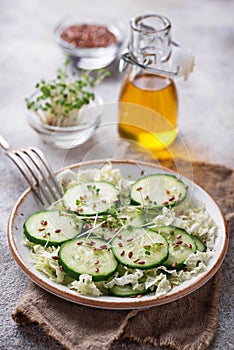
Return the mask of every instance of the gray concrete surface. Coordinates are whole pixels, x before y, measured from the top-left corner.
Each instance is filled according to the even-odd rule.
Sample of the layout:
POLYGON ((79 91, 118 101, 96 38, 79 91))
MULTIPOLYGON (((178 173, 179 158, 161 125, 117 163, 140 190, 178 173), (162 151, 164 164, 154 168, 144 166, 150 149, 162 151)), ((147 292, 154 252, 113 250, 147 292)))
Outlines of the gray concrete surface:
MULTIPOLYGON (((63 61, 63 56, 54 41, 52 31, 55 24, 66 14, 75 13, 81 17, 85 14, 120 19, 128 26, 129 17, 150 12, 163 14, 171 19, 173 26, 173 38, 193 50, 196 58, 195 70, 188 82, 178 81, 180 105, 179 127, 181 136, 186 144, 192 159, 202 160, 233 167, 234 163, 233 141, 234 131, 234 97, 233 81, 234 65, 233 61, 234 49, 234 2, 230 0, 125 0, 86 0, 49 0, 45 1, 29 0, 0 0, 0 89, 1 105, 0 110, 1 132, 14 147, 33 145, 44 148, 39 138, 27 125, 24 108, 24 98, 31 93, 36 82, 42 78, 52 77, 55 71, 63 61)), ((0 279, 1 287, 0 310, 0 350, 20 349, 51 350, 61 350, 60 346, 35 327, 17 327, 11 319, 10 314, 28 283, 28 279, 13 260, 8 247, 6 234, 7 222, 11 208, 18 197, 27 186, 15 168, 0 149, 0 211, 1 215, 0 226, 0 264, 1 268, 0 279)), ((234 260, 233 253, 233 239, 231 239, 228 253, 223 266, 222 289, 219 304, 219 320, 216 334, 209 350, 234 350, 233 311, 233 281, 232 264, 234 260)), ((99 88, 99 93, 106 103, 117 102, 122 76, 117 75, 115 64, 110 67, 113 73, 99 88)), ((46 147, 46 154, 55 170, 62 165, 70 164, 83 159, 83 148, 66 153, 46 147)), ((139 350, 143 348, 129 342, 118 345, 118 349, 139 350)), ((116 122, 116 115, 107 116, 107 121, 116 122)), ((151 350, 152 346, 145 346, 144 350, 151 350)), ((95 149, 95 138, 91 144, 95 149)))

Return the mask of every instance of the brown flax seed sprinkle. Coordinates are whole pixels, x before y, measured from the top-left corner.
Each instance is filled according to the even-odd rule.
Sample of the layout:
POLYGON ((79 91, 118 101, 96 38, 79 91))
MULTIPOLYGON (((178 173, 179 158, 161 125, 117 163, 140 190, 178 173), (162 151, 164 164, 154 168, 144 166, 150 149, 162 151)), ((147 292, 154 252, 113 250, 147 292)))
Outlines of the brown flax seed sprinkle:
POLYGON ((72 25, 63 30, 60 36, 63 40, 76 47, 83 48, 93 48, 106 47, 117 42, 117 38, 105 25, 89 24, 78 24, 76 25, 72 25))

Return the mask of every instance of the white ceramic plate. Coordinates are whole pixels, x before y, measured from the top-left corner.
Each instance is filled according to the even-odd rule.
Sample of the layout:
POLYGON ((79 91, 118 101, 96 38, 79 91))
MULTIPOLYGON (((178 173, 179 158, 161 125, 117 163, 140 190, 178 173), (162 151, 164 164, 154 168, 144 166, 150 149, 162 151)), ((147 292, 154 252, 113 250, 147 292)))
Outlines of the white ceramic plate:
MULTIPOLYGON (((188 185, 192 201, 195 205, 201 201, 205 204, 208 211, 218 227, 218 231, 212 256, 205 271, 195 276, 191 279, 172 289, 168 294, 162 297, 158 298, 151 294, 145 295, 140 298, 123 298, 111 296, 90 297, 86 296, 81 296, 67 287, 53 282, 47 277, 37 270, 31 261, 28 248, 24 245, 23 228, 23 224, 26 218, 35 211, 40 210, 39 205, 30 189, 26 190, 17 201, 10 215, 8 226, 8 239, 10 248, 16 261, 22 269, 33 281, 46 290, 62 298, 73 302, 95 307, 114 309, 126 309, 150 307, 167 303, 178 299, 185 296, 199 288, 207 282, 216 272, 219 268, 226 254, 228 243, 228 236, 227 227, 223 216, 219 208, 212 198, 202 189, 193 182, 182 176, 183 181, 188 185)), ((142 176, 142 169, 145 175, 155 173, 172 171, 165 169, 144 162, 124 161, 112 160, 113 167, 121 168, 122 175, 126 178, 136 179, 142 176)), ((94 168, 98 168, 106 162, 104 161, 94 161, 74 165, 70 167, 74 170, 94 168)))

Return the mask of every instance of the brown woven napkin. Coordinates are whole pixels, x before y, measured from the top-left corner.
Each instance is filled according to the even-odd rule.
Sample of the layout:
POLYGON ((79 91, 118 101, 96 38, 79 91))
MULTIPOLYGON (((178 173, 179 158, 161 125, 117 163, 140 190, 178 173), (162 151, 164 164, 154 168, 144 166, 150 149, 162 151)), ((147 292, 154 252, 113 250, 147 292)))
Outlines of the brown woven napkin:
MULTIPOLYGON (((103 310, 70 303, 54 296, 32 283, 28 286, 12 315, 13 319, 19 324, 35 323, 49 335, 58 341, 65 349, 76 350, 85 350, 118 349, 118 343, 122 343, 121 348, 134 349, 129 344, 129 338, 141 344, 149 343, 158 346, 167 346, 172 349, 179 350, 200 350, 207 349, 214 335, 218 316, 217 303, 219 291, 219 273, 217 273, 207 284, 191 294, 181 299, 168 304, 143 310, 103 310), (125 338, 128 345, 124 346, 125 338)), ((192 164, 194 180, 212 195, 217 201, 229 221, 229 228, 234 221, 234 199, 233 195, 234 171, 221 166, 196 162, 192 164)), ((171 161, 162 161, 161 164, 174 169, 176 165, 171 161)), ((186 173, 187 164, 182 162, 179 167, 186 173)))

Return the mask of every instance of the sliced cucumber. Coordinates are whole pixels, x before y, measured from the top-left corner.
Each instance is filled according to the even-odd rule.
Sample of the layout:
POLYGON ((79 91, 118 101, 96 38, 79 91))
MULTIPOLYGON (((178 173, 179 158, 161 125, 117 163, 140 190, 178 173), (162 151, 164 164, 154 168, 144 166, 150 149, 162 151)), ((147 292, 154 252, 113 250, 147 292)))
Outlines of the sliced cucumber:
POLYGON ((164 265, 169 268, 174 268, 179 269, 184 267, 184 263, 190 254, 192 254, 197 250, 196 244, 192 236, 188 234, 185 230, 171 226, 162 226, 164 227, 150 228, 153 230, 163 235, 167 240, 169 245, 169 254, 167 260, 163 262, 163 266, 164 265))
POLYGON ((110 208, 110 207, 114 205, 118 198, 118 192, 114 186, 111 183, 94 181, 92 182, 81 183, 67 190, 63 197, 63 201, 66 208, 76 212, 80 215, 94 215, 107 212, 110 208))
POLYGON ((149 269, 160 265, 163 261, 167 259, 168 253, 168 244, 166 240, 162 235, 148 229, 140 228, 132 228, 122 230, 112 241, 111 246, 114 254, 117 260, 124 265, 132 268, 145 269, 149 269))
POLYGON ((197 250, 201 252, 205 252, 206 250, 206 246, 202 240, 196 236, 192 235, 191 235, 193 238, 196 244, 197 248, 197 250))
POLYGON ((187 190, 185 184, 179 179, 175 176, 170 174, 151 174, 153 175, 146 176, 138 180, 132 185, 131 190, 131 198, 134 203, 149 207, 150 208, 160 208, 164 206, 173 206, 178 204, 184 200, 187 194, 187 190))
POLYGON ((127 224, 136 227, 142 226, 145 222, 144 221, 144 217, 143 212, 141 208, 140 209, 130 205, 124 208, 121 208, 121 210, 119 210, 119 216, 123 218, 125 218, 125 224, 127 224))
MULTIPOLYGON (((106 241, 107 242, 111 240, 113 236, 117 234, 117 229, 116 229, 109 227, 97 227, 93 229, 92 229, 91 233, 90 231, 87 232, 90 232, 90 237, 98 238, 106 241)), ((86 229, 87 231, 87 226, 85 223, 83 227, 85 233, 86 229)))
POLYGON ((63 210, 55 210, 49 211, 43 211, 37 212, 33 214, 25 221, 24 226, 24 232, 26 237, 32 242, 43 245, 52 246, 57 246, 70 239, 78 235, 81 231, 83 224, 82 220, 74 222, 73 214, 63 210))
POLYGON ((138 289, 133 289, 131 285, 126 285, 122 286, 114 285, 110 290, 111 294, 116 295, 114 296, 125 297, 134 296, 146 294, 147 292, 147 290, 145 289, 142 290, 138 289))
POLYGON ((93 281, 102 281, 108 279, 116 270, 118 266, 118 263, 113 254, 111 250, 107 245, 105 241, 98 239, 82 238, 84 239, 77 239, 66 242, 62 245, 59 251, 59 263, 63 268, 66 273, 75 279, 78 279, 81 274, 88 274, 92 276, 93 281))

